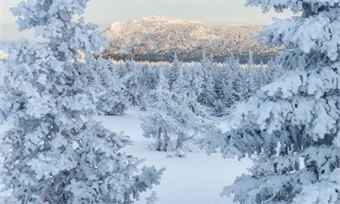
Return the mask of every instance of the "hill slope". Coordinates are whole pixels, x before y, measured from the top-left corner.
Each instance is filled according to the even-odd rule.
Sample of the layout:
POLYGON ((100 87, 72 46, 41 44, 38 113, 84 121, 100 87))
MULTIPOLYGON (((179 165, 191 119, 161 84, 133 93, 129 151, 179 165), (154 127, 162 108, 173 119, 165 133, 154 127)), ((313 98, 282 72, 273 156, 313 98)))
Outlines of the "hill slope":
POLYGON ((103 31, 103 35, 107 37, 110 43, 110 48, 105 51, 105 56, 120 59, 133 58, 136 60, 161 61, 170 61, 175 53, 184 61, 194 61, 199 60, 204 52, 208 55, 214 55, 217 60, 224 60, 225 57, 233 53, 244 60, 248 55, 249 51, 253 52, 255 57, 262 59, 275 53, 278 49, 274 48, 266 48, 260 44, 251 39, 251 36, 255 35, 261 30, 261 26, 257 25, 217 25, 207 24, 195 21, 172 19, 162 16, 152 16, 130 21, 113 23, 110 27, 103 31))

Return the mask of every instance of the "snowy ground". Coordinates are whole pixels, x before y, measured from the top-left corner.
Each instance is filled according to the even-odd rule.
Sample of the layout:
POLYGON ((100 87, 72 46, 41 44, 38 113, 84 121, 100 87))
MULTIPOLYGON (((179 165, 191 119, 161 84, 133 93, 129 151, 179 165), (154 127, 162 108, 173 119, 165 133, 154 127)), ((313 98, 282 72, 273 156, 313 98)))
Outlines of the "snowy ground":
MULTIPOLYGON (((236 177, 247 172, 247 168, 251 167, 251 162, 246 160, 240 161, 233 159, 223 159, 220 154, 213 154, 209 156, 202 151, 189 152, 185 158, 180 158, 174 157, 168 158, 168 153, 150 151, 148 147, 153 141, 142 136, 142 130, 140 126, 140 117, 143 113, 131 108, 124 117, 97 117, 102 122, 104 126, 116 132, 124 131, 125 134, 130 136, 134 144, 123 150, 129 153, 140 158, 145 158, 144 164, 150 166, 155 165, 158 169, 166 166, 166 170, 163 174, 160 185, 153 189, 157 191, 158 203, 161 204, 229 204, 233 203, 231 198, 221 197, 220 196, 224 186, 232 184, 236 177)), ((151 192, 147 192, 140 200, 137 204, 146 204, 145 197, 150 196, 151 192)))
MULTIPOLYGON (((187 154, 185 158, 173 157, 169 158, 167 153, 151 151, 147 146, 153 142, 153 140, 142 137, 143 132, 140 126, 140 116, 145 113, 134 109, 130 109, 125 116, 119 117, 96 117, 106 127, 116 132, 124 131, 125 134, 130 136, 134 144, 122 150, 140 158, 145 158, 144 165, 150 166, 154 165, 159 169, 165 166, 166 170, 162 175, 161 184, 152 189, 157 192, 157 196, 160 200, 156 203, 163 204, 229 204, 233 203, 231 198, 221 197, 220 196, 224 186, 232 184, 236 177, 247 172, 247 168, 251 167, 251 162, 247 160, 239 161, 235 159, 223 159, 220 154, 213 154, 209 156, 203 151, 195 151, 187 154)), ((136 204, 146 204, 145 197, 150 197, 151 191, 144 194, 136 204)), ((0 127, 0 133, 9 128, 5 125, 0 127)))

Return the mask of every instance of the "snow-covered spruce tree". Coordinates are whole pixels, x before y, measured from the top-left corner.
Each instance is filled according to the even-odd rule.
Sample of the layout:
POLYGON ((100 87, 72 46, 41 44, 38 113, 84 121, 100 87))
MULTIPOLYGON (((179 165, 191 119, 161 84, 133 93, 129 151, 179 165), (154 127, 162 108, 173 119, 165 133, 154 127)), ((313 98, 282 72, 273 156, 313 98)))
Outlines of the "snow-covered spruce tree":
POLYGON ((199 133, 203 132, 210 127, 207 117, 206 113, 207 111, 205 106, 201 105, 198 101, 198 97, 199 96, 195 95, 195 91, 190 88, 193 88, 189 86, 190 82, 184 79, 189 78, 184 75, 185 73, 183 67, 179 67, 176 80, 173 84, 173 90, 171 91, 172 99, 176 102, 177 106, 174 111, 169 113, 178 123, 175 134, 176 142, 175 148, 178 152, 178 156, 183 156, 182 151, 191 150, 190 145, 195 142, 198 138, 199 133))
POLYGON ((177 53, 175 52, 172 64, 168 74, 168 80, 170 91, 174 91, 172 90, 175 89, 176 81, 177 83, 181 70, 181 63, 178 58, 177 55, 177 53))
POLYGON ((153 103, 154 101, 154 96, 153 94, 158 84, 158 72, 157 74, 158 69, 152 68, 151 68, 150 64, 143 64, 143 65, 140 70, 138 78, 139 90, 140 96, 140 105, 139 103, 140 110, 144 111, 148 110, 148 105, 153 103))
POLYGON ((175 147, 174 139, 172 138, 178 127, 178 123, 173 116, 176 111, 178 104, 173 100, 171 92, 170 92, 168 83, 163 74, 160 70, 159 79, 159 83, 157 88, 154 92, 155 101, 150 106, 150 111, 148 115, 143 118, 142 128, 143 128, 145 137, 152 138, 156 139, 155 146, 155 151, 172 151, 175 147))
MULTIPOLYGON (((98 59, 93 65, 93 69, 95 69, 96 77, 94 89, 97 100, 97 109, 100 114, 107 115, 123 115, 127 109, 129 102, 125 94, 125 87, 121 79, 119 79, 117 74, 113 68, 112 62, 110 60, 98 59)), ((90 86, 91 88, 91 83, 90 86)))
POLYGON ((201 60, 201 67, 203 75, 202 76, 202 82, 203 80, 202 86, 201 93, 199 97, 199 102, 203 105, 207 106, 208 107, 213 107, 215 97, 216 97, 214 93, 214 85, 213 81, 212 72, 214 66, 213 57, 207 57, 204 53, 201 60))
POLYGON ((225 67, 219 67, 214 70, 214 90, 215 96, 214 105, 211 112, 215 116, 221 117, 227 113, 227 104, 229 101, 229 94, 231 91, 230 87, 227 86, 227 78, 228 76, 226 75, 229 70, 225 67))
MULTIPOLYGON (((267 79, 268 79, 268 83, 275 81, 272 79, 275 79, 268 76, 269 75, 269 71, 268 70, 269 68, 268 64, 265 65, 261 63, 259 67, 258 67, 254 73, 254 81, 255 85, 254 88, 255 90, 259 90, 260 88, 266 84, 267 79), (270 78, 270 82, 269 79, 269 77, 270 78)), ((276 79, 279 77, 274 78, 276 79)), ((273 70, 272 68, 271 70, 273 70)))
POLYGON ((154 138, 156 139, 155 147, 156 151, 177 151, 177 156, 183 156, 182 150, 185 151, 190 149, 191 144, 195 143, 194 141, 198 139, 199 134, 211 126, 207 118, 205 107, 198 103, 197 98, 192 89, 188 88, 188 82, 185 82, 183 75, 183 68, 179 68, 176 81, 173 84, 173 90, 170 91, 168 80, 165 79, 164 74, 160 71, 158 87, 154 93, 154 100, 149 109, 149 114, 145 117, 143 119, 142 127, 144 131, 144 136, 154 138))
POLYGON ((229 109, 232 105, 234 105, 237 99, 235 96, 234 88, 235 82, 237 79, 236 74, 235 76, 236 67, 240 66, 239 65, 239 62, 237 61, 233 55, 231 55, 231 56, 227 58, 224 64, 223 68, 224 72, 223 71, 223 76, 225 76, 224 83, 223 81, 224 87, 224 91, 223 89, 224 94, 224 98, 223 107, 225 104, 225 108, 229 109))
POLYGON ((135 62, 132 60, 128 60, 124 63, 126 63, 125 72, 125 74, 122 79, 123 79, 123 83, 125 84, 125 95, 128 99, 129 100, 131 105, 136 106, 138 106, 139 105, 141 96, 139 91, 140 89, 138 82, 138 74, 139 72, 137 71, 135 62))
POLYGON ((265 12, 273 8, 278 12, 288 8, 297 14, 302 13, 301 17, 297 16, 287 20, 278 20, 271 26, 265 29, 259 38, 270 44, 283 45, 287 48, 282 54, 283 67, 290 70, 276 81, 263 87, 258 93, 247 102, 237 105, 231 115, 229 131, 222 134, 218 133, 208 136, 203 143, 210 153, 218 149, 226 156, 235 155, 241 158, 248 156, 254 159, 254 165, 251 170, 251 175, 244 175, 238 178, 233 185, 225 188, 224 195, 234 194, 234 200, 243 203, 307 203, 312 204, 321 203, 340 204, 340 75, 339 49, 340 39, 340 6, 338 1, 322 0, 271 1, 263 0, 248 0, 248 4, 260 6, 265 12))
POLYGON ((1 150, 1 155, 4 160, 1 169, 1 182, 4 186, 3 190, 11 193, 0 202, 5 203, 116 203, 120 204, 133 203, 140 193, 158 183, 161 171, 157 171, 154 167, 143 167, 140 173, 137 165, 141 162, 137 158, 126 155, 119 150, 129 143, 128 137, 109 132, 91 118, 96 106, 94 98, 84 86, 93 73, 93 69, 89 65, 94 59, 94 55, 104 43, 93 25, 85 24, 83 20, 74 21, 73 16, 82 14, 88 0, 33 0, 21 2, 12 12, 17 16, 20 30, 34 28, 36 34, 46 39, 35 47, 30 46, 27 42, 18 42, 6 47, 7 59, 1 63, 0 88, 0 124, 9 120, 11 129, 0 136, 1 150))
MULTIPOLYGON (((274 81, 280 77, 284 72, 284 71, 281 66, 279 62, 278 62, 276 58, 271 58, 267 63, 267 64, 264 70, 261 70, 265 72, 264 73, 258 75, 263 75, 262 80, 259 84, 258 87, 262 87, 262 85, 270 83, 274 81)), ((257 78, 259 78, 258 76, 257 78)))
POLYGON ((242 76, 243 76, 241 80, 241 100, 245 100, 252 96, 256 90, 254 79, 255 78, 253 73, 255 72, 255 68, 252 66, 248 64, 245 68, 242 69, 242 76))
POLYGON ((230 83, 229 87, 231 87, 231 89, 230 91, 232 92, 231 97, 231 102, 235 103, 240 100, 241 100, 241 94, 242 80, 240 80, 242 76, 241 75, 241 69, 239 59, 234 57, 234 55, 231 55, 227 60, 227 64, 229 67, 228 78, 228 82, 230 83))
POLYGON ((189 82, 190 90, 195 97, 197 101, 198 100, 198 96, 200 96, 202 89, 203 77, 203 73, 201 68, 194 66, 189 68, 190 77, 189 78, 189 82))

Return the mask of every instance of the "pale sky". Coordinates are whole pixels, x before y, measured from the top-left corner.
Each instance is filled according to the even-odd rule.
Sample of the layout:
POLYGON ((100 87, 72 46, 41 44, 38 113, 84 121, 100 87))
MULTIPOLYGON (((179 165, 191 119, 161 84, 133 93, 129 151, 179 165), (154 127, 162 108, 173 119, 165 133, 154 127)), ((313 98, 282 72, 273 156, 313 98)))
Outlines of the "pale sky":
MULTIPOLYGON (((91 0, 85 13, 85 17, 86 21, 97 24, 103 29, 113 22, 133 19, 147 16, 158 15, 163 15, 174 18, 183 19, 188 19, 212 23, 238 23, 247 24, 251 23, 258 24, 268 24, 271 22, 271 18, 275 15, 273 11, 264 15, 259 8, 244 7, 245 0, 91 0)), ((16 38, 18 35, 15 28, 15 19, 10 12, 9 8, 13 7, 22 0, 0 0, 0 40, 5 39, 6 40, 16 38)), ((278 17, 286 17, 290 14, 282 14, 278 17)))

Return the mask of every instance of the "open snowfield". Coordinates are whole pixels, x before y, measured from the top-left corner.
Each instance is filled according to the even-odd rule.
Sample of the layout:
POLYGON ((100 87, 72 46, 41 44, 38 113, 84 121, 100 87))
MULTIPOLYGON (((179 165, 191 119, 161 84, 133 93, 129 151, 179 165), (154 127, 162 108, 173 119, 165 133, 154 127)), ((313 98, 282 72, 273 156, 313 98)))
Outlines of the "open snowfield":
MULTIPOLYGON (((237 159, 223 159, 220 154, 213 154, 209 156, 203 151, 195 151, 187 154, 185 158, 171 157, 167 157, 170 153, 151 151, 147 146, 154 141, 142 136, 143 132, 140 126, 140 116, 146 113, 134 109, 130 109, 125 116, 119 117, 100 117, 96 118, 106 127, 116 132, 124 131, 125 134, 130 136, 133 143, 133 145, 125 148, 124 151, 140 158, 145 158, 144 164, 150 166, 154 165, 159 169, 165 166, 166 170, 162 175, 161 184, 152 189, 156 191, 159 199, 157 203, 162 204, 229 204, 233 203, 231 198, 221 197, 220 196, 224 186, 232 184, 236 177, 247 172, 247 168, 251 167, 251 162, 247 160, 238 161, 237 159)), ((151 191, 142 196, 136 204, 146 204, 145 197, 151 196, 151 191)))
MULTIPOLYGON (((149 192, 143 194, 137 204, 146 204, 146 198, 150 196, 152 191, 156 190, 159 204, 232 204, 232 198, 222 197, 220 195, 224 186, 232 184, 236 177, 247 172, 247 168, 251 167, 251 162, 247 160, 238 161, 237 159, 223 159, 220 154, 213 154, 209 156, 203 151, 197 150, 187 154, 185 158, 172 157, 168 157, 169 153, 152 151, 147 147, 154 141, 142 136, 143 132, 141 128, 140 116, 145 113, 132 108, 128 110, 126 116, 109 116, 97 117, 96 119, 102 122, 105 127, 116 132, 123 132, 130 137, 134 144, 122 150, 139 158, 145 158, 143 165, 151 166, 154 165, 159 169, 165 166, 166 170, 163 174, 161 180, 161 184, 157 186, 149 192)), ((0 126, 0 133, 8 129, 8 126, 0 126)))

